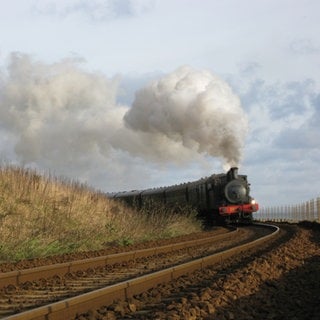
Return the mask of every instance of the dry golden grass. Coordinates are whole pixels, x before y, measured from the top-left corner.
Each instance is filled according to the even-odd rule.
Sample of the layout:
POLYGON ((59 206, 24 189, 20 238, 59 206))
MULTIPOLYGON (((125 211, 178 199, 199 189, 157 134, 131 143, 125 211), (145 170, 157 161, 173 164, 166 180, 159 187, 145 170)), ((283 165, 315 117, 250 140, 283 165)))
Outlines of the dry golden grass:
POLYGON ((195 218, 195 212, 189 208, 184 215, 166 211, 162 208, 152 206, 138 212, 116 201, 109 199, 103 194, 95 191, 84 185, 71 181, 67 181, 50 176, 42 176, 32 170, 9 166, 2 166, 0 170, 0 260, 4 261, 17 260, 70 252, 102 249, 107 243, 116 242, 123 245, 152 239, 169 237, 196 232, 201 229, 201 225, 195 218))

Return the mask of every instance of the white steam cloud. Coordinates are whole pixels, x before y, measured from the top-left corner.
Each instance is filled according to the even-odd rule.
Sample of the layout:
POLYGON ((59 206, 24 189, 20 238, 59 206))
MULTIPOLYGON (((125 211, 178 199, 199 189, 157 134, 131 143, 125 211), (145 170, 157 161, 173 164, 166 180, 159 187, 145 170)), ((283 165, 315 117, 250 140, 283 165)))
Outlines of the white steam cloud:
POLYGON ((101 176, 101 171, 112 182, 118 178, 119 185, 113 184, 114 189, 121 188, 121 175, 127 170, 128 176, 132 175, 131 167, 138 170, 144 167, 147 161, 154 163, 176 163, 199 160, 205 155, 222 158, 225 164, 229 166, 239 164, 247 128, 247 120, 239 101, 227 84, 207 71, 197 71, 189 67, 182 67, 160 80, 154 82, 137 92, 132 107, 119 105, 117 101, 118 79, 108 79, 105 75, 86 71, 79 67, 79 61, 68 59, 55 64, 47 64, 34 61, 30 56, 21 54, 11 54, 9 64, 0 74, 0 131, 2 135, 0 150, 2 157, 10 157, 22 164, 29 164, 40 168, 53 170, 69 176, 87 180, 92 183, 101 176))
POLYGON ((129 128, 146 133, 163 136, 183 146, 196 152, 224 158, 228 166, 238 165, 241 158, 241 154, 245 136, 247 131, 247 119, 241 107, 239 99, 225 82, 207 71, 196 71, 189 67, 182 67, 160 80, 137 92, 132 108, 127 112, 124 119, 129 128))

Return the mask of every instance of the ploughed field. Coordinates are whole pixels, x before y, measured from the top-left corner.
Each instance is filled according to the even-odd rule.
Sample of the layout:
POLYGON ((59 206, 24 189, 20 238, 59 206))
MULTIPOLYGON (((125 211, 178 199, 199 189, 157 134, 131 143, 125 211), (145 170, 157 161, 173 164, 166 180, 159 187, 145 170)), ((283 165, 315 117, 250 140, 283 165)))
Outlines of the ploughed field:
MULTIPOLYGON (((280 225, 281 230, 278 236, 261 246, 217 264, 181 277, 134 296, 125 301, 119 301, 78 315, 75 319, 218 319, 317 319, 320 312, 320 230, 318 225, 280 225)), ((230 237, 202 247, 199 251, 195 248, 154 256, 107 268, 112 282, 113 270, 117 274, 137 270, 137 275, 141 275, 144 268, 148 272, 169 267, 175 264, 232 247, 235 243, 245 241, 254 237, 252 229, 244 227, 230 237)), ((56 256, 51 258, 25 261, 14 264, 1 264, 1 272, 5 272, 49 264, 58 263, 124 251, 142 249, 142 247, 166 245, 171 243, 198 239, 227 232, 224 228, 217 228, 211 232, 199 233, 174 239, 163 240, 137 246, 124 247, 111 247, 107 250, 73 255, 56 256)), ((3 301, 18 299, 15 295, 22 297, 34 296, 34 289, 53 291, 57 286, 62 292, 62 286, 73 281, 86 283, 86 278, 93 278, 95 270, 86 272, 76 273, 45 280, 34 281, 24 284, 2 288, 0 293, 3 301), (7 298, 12 294, 12 298, 7 298)), ((21 300, 21 305, 28 299, 21 300)), ((39 295, 39 306, 42 303, 39 295)))
POLYGON ((250 252, 235 259, 230 259, 219 266, 212 266, 203 271, 197 271, 188 276, 184 276, 170 284, 157 288, 139 296, 129 303, 123 303, 113 304, 114 311, 96 310, 77 319, 83 319, 98 318, 102 315, 108 315, 107 319, 168 319, 172 320, 185 319, 277 319, 305 319, 314 320, 319 319, 320 311, 320 229, 319 225, 314 225, 287 226, 281 230, 281 237, 271 245, 267 245, 261 250, 257 252, 250 252), (133 308, 137 312, 130 312, 133 308))
POLYGON ((320 229, 319 225, 285 226, 281 231, 281 237, 257 252, 250 252, 235 259, 230 259, 219 266, 213 266, 201 271, 197 271, 187 276, 183 276, 169 284, 160 286, 140 295, 129 301, 115 303, 111 306, 91 311, 78 317, 77 319, 166 319, 170 320, 187 319, 231 319, 305 319, 314 320, 319 319, 320 311, 320 229))

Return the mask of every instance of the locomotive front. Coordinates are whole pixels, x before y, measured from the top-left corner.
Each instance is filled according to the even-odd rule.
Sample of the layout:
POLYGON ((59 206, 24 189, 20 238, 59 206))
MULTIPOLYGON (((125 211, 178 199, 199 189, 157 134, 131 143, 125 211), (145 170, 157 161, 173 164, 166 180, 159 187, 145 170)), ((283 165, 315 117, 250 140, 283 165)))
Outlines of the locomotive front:
POLYGON ((238 176, 238 168, 234 167, 228 171, 226 177, 226 183, 223 189, 222 202, 219 208, 219 214, 222 216, 231 220, 252 220, 252 213, 258 211, 259 207, 255 201, 250 195, 250 186, 247 180, 247 176, 238 176))

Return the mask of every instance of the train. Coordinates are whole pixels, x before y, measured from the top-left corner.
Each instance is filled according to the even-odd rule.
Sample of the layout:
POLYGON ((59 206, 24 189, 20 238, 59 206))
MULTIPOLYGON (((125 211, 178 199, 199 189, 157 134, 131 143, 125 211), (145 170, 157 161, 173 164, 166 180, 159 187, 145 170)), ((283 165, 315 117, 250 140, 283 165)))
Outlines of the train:
POLYGON ((252 213, 258 211, 259 205, 250 194, 250 186, 246 175, 238 175, 238 167, 232 167, 227 173, 215 174, 205 178, 195 181, 172 186, 156 188, 144 190, 137 190, 108 194, 108 197, 122 200, 129 205, 140 208, 150 202, 159 203, 167 207, 184 206, 190 206, 196 209, 199 216, 208 222, 216 223, 251 223, 253 219, 252 213))

